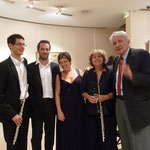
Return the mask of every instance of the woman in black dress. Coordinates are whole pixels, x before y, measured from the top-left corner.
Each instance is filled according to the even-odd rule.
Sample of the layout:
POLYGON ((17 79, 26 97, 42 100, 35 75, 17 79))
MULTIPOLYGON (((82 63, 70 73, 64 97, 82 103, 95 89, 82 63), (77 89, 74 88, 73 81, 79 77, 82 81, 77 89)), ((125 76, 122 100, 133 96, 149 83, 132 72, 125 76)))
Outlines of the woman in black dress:
POLYGON ((57 119, 56 140, 56 150, 83 150, 83 135, 84 129, 83 131, 84 107, 84 100, 80 93, 81 75, 82 74, 83 76, 83 74, 80 70, 76 70, 71 67, 71 58, 68 52, 63 52, 59 54, 58 58, 58 62, 61 68, 62 68, 62 72, 56 77, 56 87, 55 96, 57 111, 58 119, 57 119))
POLYGON ((117 148, 116 135, 116 128, 115 107, 115 101, 113 100, 112 85, 112 72, 111 70, 106 68, 105 66, 106 58, 106 54, 104 50, 94 50, 90 52, 89 60, 90 64, 93 68, 88 71, 85 71, 82 82, 81 91, 83 97, 86 98, 86 105, 85 126, 85 150, 116 150, 117 148), (103 114, 104 124, 104 136, 102 134, 102 129, 100 115, 100 110, 103 114), (103 109, 100 109, 99 104, 100 101, 103 109), (103 143, 103 139, 104 137, 104 142, 103 143))

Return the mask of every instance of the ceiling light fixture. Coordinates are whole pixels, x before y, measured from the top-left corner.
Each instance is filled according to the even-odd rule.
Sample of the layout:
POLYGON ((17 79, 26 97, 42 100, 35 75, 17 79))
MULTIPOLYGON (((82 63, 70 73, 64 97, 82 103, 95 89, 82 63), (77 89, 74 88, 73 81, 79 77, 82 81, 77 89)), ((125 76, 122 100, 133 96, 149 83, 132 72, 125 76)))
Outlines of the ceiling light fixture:
POLYGON ((34 1, 32 0, 30 0, 27 6, 25 7, 32 9, 43 12, 47 11, 45 10, 34 6, 34 1))
POLYGON ((57 15, 68 16, 70 17, 73 16, 72 14, 64 13, 62 11, 63 6, 59 6, 58 8, 57 6, 57 12, 56 13, 57 15))
POLYGON ((55 13, 58 15, 62 15, 62 11, 61 7, 58 7, 58 11, 55 13))
POLYGON ((86 14, 90 12, 89 10, 82 10, 81 13, 86 14))
POLYGON ((31 1, 28 6, 29 8, 33 8, 34 6, 33 5, 33 1, 31 1))

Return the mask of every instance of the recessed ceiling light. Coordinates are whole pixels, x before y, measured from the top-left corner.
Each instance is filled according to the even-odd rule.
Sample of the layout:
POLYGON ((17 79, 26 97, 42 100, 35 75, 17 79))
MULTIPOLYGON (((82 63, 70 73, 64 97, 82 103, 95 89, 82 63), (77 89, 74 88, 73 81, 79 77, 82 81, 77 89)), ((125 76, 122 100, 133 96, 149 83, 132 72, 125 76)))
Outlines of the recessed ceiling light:
POLYGON ((90 12, 89 10, 82 10, 81 13, 86 14, 90 12))

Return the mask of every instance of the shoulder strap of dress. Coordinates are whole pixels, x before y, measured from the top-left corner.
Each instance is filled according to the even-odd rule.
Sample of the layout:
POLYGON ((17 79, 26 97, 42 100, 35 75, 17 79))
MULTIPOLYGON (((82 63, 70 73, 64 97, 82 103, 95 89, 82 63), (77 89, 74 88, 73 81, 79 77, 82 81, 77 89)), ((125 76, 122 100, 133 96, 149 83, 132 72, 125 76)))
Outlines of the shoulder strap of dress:
POLYGON ((80 75, 79 69, 75 69, 78 75, 80 75))
POLYGON ((60 81, 61 80, 62 74, 60 71, 58 74, 59 76, 60 81))

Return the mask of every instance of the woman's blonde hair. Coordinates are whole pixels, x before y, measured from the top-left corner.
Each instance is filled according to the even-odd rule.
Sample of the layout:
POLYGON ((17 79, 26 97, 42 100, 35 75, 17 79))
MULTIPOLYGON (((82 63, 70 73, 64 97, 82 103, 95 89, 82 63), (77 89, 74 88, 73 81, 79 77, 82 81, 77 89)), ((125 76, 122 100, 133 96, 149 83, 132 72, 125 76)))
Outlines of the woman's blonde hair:
POLYGON ((89 63, 92 67, 93 66, 92 59, 93 56, 97 54, 103 57, 103 67, 104 67, 106 63, 107 55, 105 51, 101 49, 95 49, 91 51, 89 55, 89 63))

